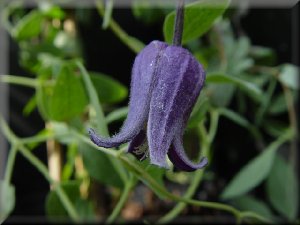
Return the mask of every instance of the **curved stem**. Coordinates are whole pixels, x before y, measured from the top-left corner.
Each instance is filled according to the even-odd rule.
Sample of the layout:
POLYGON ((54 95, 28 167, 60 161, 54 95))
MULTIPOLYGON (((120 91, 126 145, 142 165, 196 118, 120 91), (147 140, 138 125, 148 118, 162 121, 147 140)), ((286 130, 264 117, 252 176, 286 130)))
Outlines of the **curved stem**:
MULTIPOLYGON (((143 49, 145 45, 142 42, 135 38, 127 34, 113 19, 114 18, 110 18, 108 25, 110 28, 121 41, 130 48, 133 52, 138 53, 143 49)), ((101 1, 96 1, 96 3, 97 9, 99 14, 103 17, 105 12, 104 13, 103 5, 101 1)))
POLYGON ((174 26, 174 32, 173 41, 173 45, 177 46, 181 46, 183 32, 184 22, 184 0, 178 0, 178 3, 176 12, 176 16, 174 26))
MULTIPOLYGON (((171 221, 178 216, 187 205, 187 203, 179 202, 181 203, 177 203, 177 205, 170 211, 166 214, 160 219, 159 218, 158 224, 163 224, 167 223, 171 221)), ((194 173, 193 179, 189 187, 184 196, 184 198, 190 199, 195 193, 201 181, 203 174, 204 170, 199 170, 194 173)))
MULTIPOLYGON (((91 119, 95 121, 99 132, 101 132, 99 134, 106 136, 109 134, 107 125, 105 121, 105 118, 103 110, 101 105, 95 88, 87 71, 81 62, 77 61, 77 65, 82 75, 90 101, 90 102, 94 109, 96 113, 91 119)), ((126 183, 128 176, 126 172, 120 163, 110 156, 109 159, 116 170, 120 176, 123 182, 126 183)), ((111 152, 113 151, 111 150, 107 150, 111 152)), ((89 142, 91 142, 90 139, 89 142)))
POLYGON ((132 189, 135 183, 136 179, 134 176, 131 176, 129 180, 125 183, 125 186, 120 198, 118 202, 110 216, 108 218, 106 222, 108 224, 109 224, 113 223, 116 219, 117 217, 120 213, 127 200, 129 196, 130 192, 132 189))
POLYGON ((79 222, 80 220, 79 216, 74 206, 65 192, 58 183, 54 181, 50 175, 46 166, 35 156, 30 152, 30 150, 21 145, 20 144, 19 149, 20 153, 45 177, 52 186, 54 190, 57 194, 68 213, 73 220, 79 222))
POLYGON ((258 219, 262 222, 268 223, 271 222, 267 219, 255 213, 247 214, 243 215, 240 211, 229 205, 221 203, 215 202, 197 201, 199 200, 188 199, 183 197, 177 196, 173 194, 168 191, 152 177, 140 166, 130 159, 122 154, 118 152, 110 151, 106 149, 98 147, 92 144, 89 139, 80 134, 75 135, 81 139, 102 151, 106 152, 119 159, 135 176, 152 189, 157 193, 159 193, 166 198, 178 202, 182 202, 193 205, 201 207, 210 208, 225 211, 233 214, 236 218, 240 218, 242 214, 242 218, 246 218, 245 217, 258 219))
POLYGON ((35 166, 38 171, 47 179, 49 183, 53 185, 56 192, 63 205, 66 209, 68 213, 72 220, 79 222, 80 219, 78 214, 74 206, 68 197, 65 192, 58 183, 53 180, 50 176, 47 168, 37 157, 32 154, 30 150, 25 147, 21 141, 21 139, 16 136, 10 129, 0 114, 0 122, 1 128, 4 134, 11 144, 17 146, 21 154, 34 166, 35 166))

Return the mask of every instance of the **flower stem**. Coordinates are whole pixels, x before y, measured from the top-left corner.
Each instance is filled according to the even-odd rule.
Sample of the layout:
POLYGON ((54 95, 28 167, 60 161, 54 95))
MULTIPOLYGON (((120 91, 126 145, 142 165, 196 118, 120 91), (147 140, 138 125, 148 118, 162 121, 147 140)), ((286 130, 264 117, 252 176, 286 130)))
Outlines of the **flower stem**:
POLYGON ((120 213, 128 198, 131 190, 136 182, 136 177, 132 176, 130 178, 125 184, 124 190, 122 192, 120 199, 114 209, 110 216, 108 218, 106 222, 108 224, 113 224, 117 217, 120 213))
POLYGON ((181 46, 182 38, 184 23, 184 0, 178 0, 177 8, 176 12, 176 16, 174 26, 174 32, 173 41, 173 45, 177 46, 181 46))

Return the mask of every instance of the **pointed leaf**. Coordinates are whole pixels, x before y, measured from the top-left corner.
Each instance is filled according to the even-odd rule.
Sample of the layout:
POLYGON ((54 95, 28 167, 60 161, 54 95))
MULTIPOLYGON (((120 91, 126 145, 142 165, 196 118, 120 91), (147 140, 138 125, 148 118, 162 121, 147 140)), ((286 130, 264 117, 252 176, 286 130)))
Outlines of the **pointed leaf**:
MULTIPOLYGON (((182 40, 183 44, 191 40, 199 37, 209 30, 214 23, 218 17, 222 15, 229 4, 230 0, 202 0, 193 3, 187 4, 185 8, 184 19, 184 28, 182 40)), ((175 11, 174 11, 168 15, 165 20, 163 29, 166 42, 171 43, 173 36, 174 25, 175 17, 175 11)))
POLYGON ((238 208, 243 211, 252 211, 256 213, 265 217, 270 218, 272 217, 272 213, 270 209, 266 203, 249 195, 245 195, 233 200, 232 203, 234 205, 238 208))
POLYGON ((82 156, 85 167, 91 177, 103 184, 108 185, 114 186, 119 188, 123 187, 123 183, 118 173, 116 173, 115 169, 113 166, 111 161, 106 154, 96 150, 88 145, 84 143, 80 143, 79 146, 79 150, 82 156))
POLYGON ((79 76, 74 73, 69 67, 63 67, 58 77, 55 85, 53 90, 53 94, 50 99, 49 106, 49 114, 52 120, 63 121, 68 120, 77 116, 81 114, 87 104, 87 100, 85 92, 81 81, 79 76))
POLYGON ((262 90, 257 86, 254 84, 238 78, 236 77, 226 75, 222 74, 208 74, 206 80, 207 83, 226 83, 233 84, 237 86, 248 93, 250 95, 256 98, 260 98, 262 94, 262 90))
POLYGON ((29 39, 35 37, 40 34, 40 33, 42 29, 42 23, 44 18, 42 13, 36 10, 32 10, 32 11, 23 17, 14 28, 13 31, 13 35, 16 39, 20 41, 29 39))
POLYGON ((281 71, 278 78, 283 83, 288 87, 292 89, 299 90, 299 68, 294 65, 290 64, 286 64, 281 67, 281 71))
POLYGON ((14 186, 10 184, 3 180, 0 180, 0 224, 6 219, 13 210, 15 206, 15 190, 14 186))
POLYGON ((270 201, 273 206, 279 213, 287 218, 291 221, 295 220, 297 216, 299 204, 299 189, 298 182, 296 174, 292 166, 285 161, 280 155, 276 155, 272 169, 270 174, 267 180, 267 191, 268 197, 270 201))
POLYGON ((93 85, 94 85, 101 103, 107 103, 111 104, 113 103, 117 103, 123 100, 127 97, 128 93, 128 91, 126 87, 122 84, 111 77, 107 75, 101 73, 95 72, 89 72, 93 85))
POLYGON ((291 132, 286 132, 280 137, 275 141, 270 144, 261 154, 257 156, 253 159, 245 166, 241 169, 239 173, 233 178, 222 193, 221 196, 222 199, 229 199, 237 197, 242 195, 246 193, 254 188, 262 182, 268 175, 271 169, 277 149, 281 146, 280 145, 290 138, 291 132))

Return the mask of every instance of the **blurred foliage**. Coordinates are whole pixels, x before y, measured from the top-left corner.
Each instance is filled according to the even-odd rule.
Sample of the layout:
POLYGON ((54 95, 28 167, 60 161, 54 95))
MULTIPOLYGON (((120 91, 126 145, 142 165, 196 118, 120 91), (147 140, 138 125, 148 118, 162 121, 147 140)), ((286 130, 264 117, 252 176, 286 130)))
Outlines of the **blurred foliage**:
MULTIPOLYGON (((261 46, 254 46, 248 36, 237 36, 232 26, 230 16, 225 14, 230 0, 214 1, 201 0, 186 5, 183 39, 183 43, 203 65, 207 72, 206 83, 198 99, 188 122, 188 131, 185 137, 185 145, 201 149, 202 154, 208 156, 211 165, 204 171, 185 173, 174 169, 167 171, 148 164, 148 160, 139 162, 131 156, 122 154, 128 145, 123 146, 117 151, 94 147, 86 136, 86 127, 96 127, 100 134, 108 136, 108 128, 112 123, 124 120, 128 111, 127 107, 120 108, 118 104, 128 98, 128 88, 112 77, 99 71, 87 71, 84 67, 83 51, 77 28, 77 21, 83 16, 79 13, 75 16, 57 5, 43 2, 39 3, 37 8, 28 10, 17 4, 8 4, 2 11, 2 22, 13 39, 19 45, 19 64, 31 74, 31 78, 19 76, 1 76, 0 81, 18 85, 33 86, 35 93, 24 109, 24 114, 29 115, 36 107, 47 125, 45 129, 35 136, 21 139, 15 136, 6 126, 5 120, 0 120, 2 129, 12 146, 9 156, 5 178, 0 181, 0 223, 14 210, 15 195, 11 177, 16 151, 24 154, 47 178, 53 188, 48 194, 45 207, 48 218, 57 219, 67 217, 81 221, 88 221, 107 217, 99 207, 99 198, 93 196, 108 196, 111 201, 104 211, 113 210, 107 221, 113 222, 121 211, 131 190, 137 190, 138 180, 148 187, 160 198, 181 202, 168 212, 161 212, 162 221, 168 222, 177 217, 187 204, 224 210, 232 213, 238 221, 243 219, 278 222, 295 222, 299 216, 299 204, 298 181, 295 169, 295 139, 297 132, 295 102, 298 98, 299 84, 299 69, 291 64, 277 65, 275 50, 261 46), (231 146, 226 146, 222 149, 216 149, 218 141, 216 137, 219 121, 223 116, 247 131, 256 147, 253 151, 254 157, 245 165, 236 172, 217 195, 219 201, 225 201, 227 205, 208 203, 195 200, 191 200, 201 183, 206 183, 219 178, 213 159, 219 150, 227 150, 231 146), (64 162, 60 169, 62 174, 61 181, 54 181, 44 173, 42 162, 35 158, 33 149, 39 144, 53 140, 63 148, 64 162), (184 199, 172 194, 167 188, 168 183, 176 186, 189 185, 184 199), (256 194, 256 187, 262 187, 265 197, 256 194), (93 190, 94 185, 102 185, 102 189, 93 190)), ((133 16, 146 25, 160 22, 166 43, 172 41, 175 12, 161 4, 152 6, 148 0, 134 1, 132 8, 133 16)), ((113 19, 113 1, 106 1, 105 10, 99 1, 98 10, 104 17, 103 28, 112 30, 124 44, 137 53, 143 45, 141 41, 128 35, 113 19)), ((189 155, 195 159, 199 155, 191 151, 189 155)), ((244 149, 240 149, 236 154, 243 154, 244 149)), ((226 163, 230 166, 234 161, 226 163)))

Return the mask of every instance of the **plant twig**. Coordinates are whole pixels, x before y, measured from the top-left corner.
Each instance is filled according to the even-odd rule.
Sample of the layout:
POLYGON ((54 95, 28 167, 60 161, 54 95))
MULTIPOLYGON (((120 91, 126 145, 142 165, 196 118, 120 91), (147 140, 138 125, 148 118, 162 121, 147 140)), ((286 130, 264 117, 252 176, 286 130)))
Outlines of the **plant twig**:
MULTIPOLYGON (((143 49, 145 45, 142 42, 135 38, 127 34, 112 17, 110 20, 108 24, 109 27, 121 41, 133 51, 133 52, 138 53, 143 49)), ((103 17, 105 12, 104 11, 102 2, 98 0, 96 3, 97 9, 99 14, 103 17)))
MULTIPOLYGON (((59 143, 54 139, 50 139, 50 138, 46 140, 47 151, 48 165, 49 173, 52 179, 57 182, 61 181, 62 165, 62 158, 61 147, 59 143)), ((46 129, 51 129, 51 123, 50 122, 46 123, 46 129)), ((53 188, 53 186, 50 187, 53 188)))
POLYGON ((108 218, 106 222, 108 224, 113 224, 117 217, 120 213, 128 198, 131 190, 136 182, 136 178, 133 176, 130 177, 130 178, 125 184, 124 190, 123 190, 120 198, 117 204, 114 208, 114 209, 111 214, 108 218))
POLYGON ((177 46, 181 46, 183 32, 184 24, 184 0, 178 0, 177 8, 176 12, 176 16, 174 26, 174 30, 173 41, 173 45, 177 46))
POLYGON ((61 187, 60 184, 53 180, 50 175, 46 166, 35 156, 32 153, 28 148, 26 148, 22 142, 22 139, 18 138, 10 129, 0 114, 0 122, 1 128, 4 134, 10 143, 15 145, 17 146, 20 153, 39 171, 48 181, 52 186, 53 184, 54 189, 66 210, 73 221, 78 222, 80 221, 79 215, 76 210, 74 206, 65 192, 61 187))

